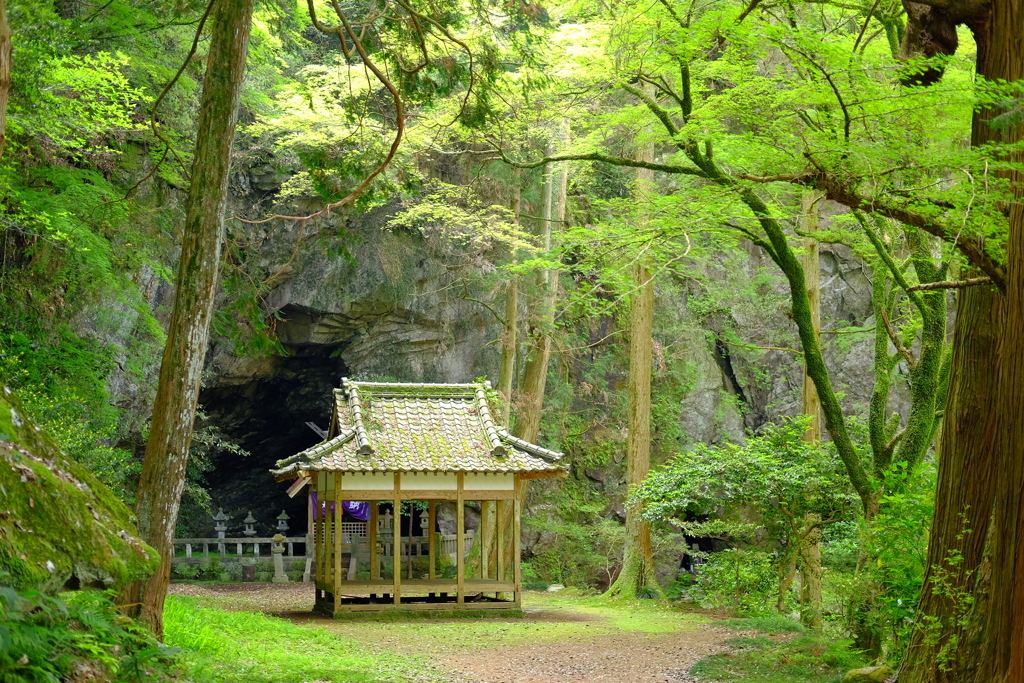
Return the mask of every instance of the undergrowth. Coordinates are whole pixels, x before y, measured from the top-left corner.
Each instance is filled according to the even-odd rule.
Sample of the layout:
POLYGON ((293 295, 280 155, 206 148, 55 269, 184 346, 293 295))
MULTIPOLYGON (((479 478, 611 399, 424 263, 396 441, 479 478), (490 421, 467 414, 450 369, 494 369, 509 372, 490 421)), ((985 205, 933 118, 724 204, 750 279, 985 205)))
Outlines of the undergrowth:
POLYGON ((160 645, 149 632, 128 618, 116 614, 116 606, 107 594, 95 591, 65 594, 64 599, 48 596, 35 591, 19 592, 0 586, 0 683, 57 683, 61 681, 106 681, 125 682, 165 680, 176 667, 173 657, 177 650, 160 645))
POLYGON ((851 641, 834 639, 808 631, 798 622, 780 615, 761 615, 746 618, 717 621, 713 625, 739 631, 757 631, 754 635, 747 634, 725 641, 732 648, 729 652, 710 656, 699 662, 689 672, 710 683, 729 683, 734 681, 746 683, 838 683, 848 670, 866 665, 862 655, 850 648, 851 641))

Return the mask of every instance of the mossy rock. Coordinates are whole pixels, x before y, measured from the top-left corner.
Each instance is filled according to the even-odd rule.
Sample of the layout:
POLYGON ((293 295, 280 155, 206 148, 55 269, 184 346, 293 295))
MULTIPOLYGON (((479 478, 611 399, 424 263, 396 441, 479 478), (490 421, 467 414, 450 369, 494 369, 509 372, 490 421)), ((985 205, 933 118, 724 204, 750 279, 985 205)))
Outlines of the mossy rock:
POLYGON ((91 587, 102 588, 117 587, 152 574, 159 563, 158 553, 138 537, 131 512, 112 492, 86 469, 63 453, 53 440, 30 421, 22 405, 6 386, 0 392, 0 582, 21 590, 39 590, 45 592, 91 587))
POLYGON ((884 666, 872 666, 851 670, 842 678, 842 683, 884 683, 895 673, 891 667, 882 665, 884 666))

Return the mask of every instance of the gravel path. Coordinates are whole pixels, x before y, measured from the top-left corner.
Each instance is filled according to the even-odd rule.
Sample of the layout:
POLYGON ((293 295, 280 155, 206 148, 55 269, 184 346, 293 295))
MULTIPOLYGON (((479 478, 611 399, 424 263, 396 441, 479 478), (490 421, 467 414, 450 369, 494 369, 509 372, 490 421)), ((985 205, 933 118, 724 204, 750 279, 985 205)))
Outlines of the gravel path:
POLYGON ((493 683, 653 683, 658 682, 687 683, 698 680, 686 673, 696 662, 710 655, 728 650, 721 644, 725 639, 735 636, 735 632, 727 632, 704 628, 671 635, 650 636, 628 632, 572 642, 493 648, 444 660, 442 665, 461 672, 467 681, 493 683))
MULTIPOLYGON (((526 609, 524 618, 513 622, 543 630, 545 624, 580 622, 578 630, 571 631, 562 639, 480 648, 478 639, 464 647, 455 639, 442 647, 404 634, 405 629, 386 629, 387 635, 377 632, 372 644, 404 652, 417 652, 431 658, 440 670, 451 672, 453 682, 478 683, 697 683, 687 672, 696 662, 713 654, 728 651, 725 641, 742 634, 725 629, 694 624, 681 625, 679 631, 654 634, 610 627, 602 617, 577 611, 568 604, 557 608, 526 609)), ((313 598, 311 584, 250 584, 172 584, 170 592, 174 594, 218 598, 217 605, 223 609, 265 612, 358 638, 359 627, 310 614, 313 598)), ((460 620, 442 622, 421 622, 439 624, 449 628, 460 620)))

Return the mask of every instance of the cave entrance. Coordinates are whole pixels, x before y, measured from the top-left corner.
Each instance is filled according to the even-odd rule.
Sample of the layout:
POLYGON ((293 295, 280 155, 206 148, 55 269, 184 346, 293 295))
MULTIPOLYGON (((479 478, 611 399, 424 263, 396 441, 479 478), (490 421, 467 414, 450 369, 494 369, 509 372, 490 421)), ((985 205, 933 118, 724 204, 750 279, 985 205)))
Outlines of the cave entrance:
MULTIPOLYGON (((251 454, 242 456, 215 445, 210 449, 210 469, 204 476, 214 512, 222 507, 229 518, 227 536, 238 535, 242 528, 242 520, 250 510, 257 521, 255 527, 258 537, 276 534, 277 515, 283 510, 291 517, 289 535, 304 535, 307 527, 307 501, 305 495, 288 498, 285 485, 275 483, 269 472, 280 459, 290 456, 320 442, 323 438, 307 424, 308 421, 327 431, 333 407, 333 390, 349 372, 339 354, 340 345, 305 345, 286 347, 287 355, 274 356, 259 364, 259 371, 247 381, 218 384, 202 389, 199 401, 204 418, 197 422, 197 428, 212 427, 251 454)), ((178 531, 205 536, 213 536, 212 521, 199 518, 188 519, 187 504, 178 531)))

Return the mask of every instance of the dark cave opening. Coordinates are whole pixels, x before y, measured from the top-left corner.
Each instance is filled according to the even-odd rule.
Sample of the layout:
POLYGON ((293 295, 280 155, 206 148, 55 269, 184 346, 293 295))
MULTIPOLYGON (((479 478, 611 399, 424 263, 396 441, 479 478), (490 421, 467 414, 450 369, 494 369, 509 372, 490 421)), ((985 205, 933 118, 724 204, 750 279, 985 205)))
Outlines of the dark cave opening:
MULTIPOLYGON (((205 474, 206 487, 211 496, 213 512, 222 507, 229 517, 227 537, 240 536, 246 514, 252 512, 258 537, 276 534, 277 517, 283 509, 290 517, 288 535, 305 535, 307 519, 307 499, 301 494, 289 499, 286 491, 290 482, 276 482, 269 471, 277 461, 319 443, 323 438, 305 423, 313 422, 326 432, 331 416, 333 393, 348 370, 337 352, 339 345, 303 345, 287 347, 287 355, 274 357, 265 372, 244 383, 215 385, 202 390, 199 401, 207 421, 251 454, 246 457, 222 450, 211 456, 212 469, 205 474)), ((214 535, 211 521, 206 535, 214 535)))

